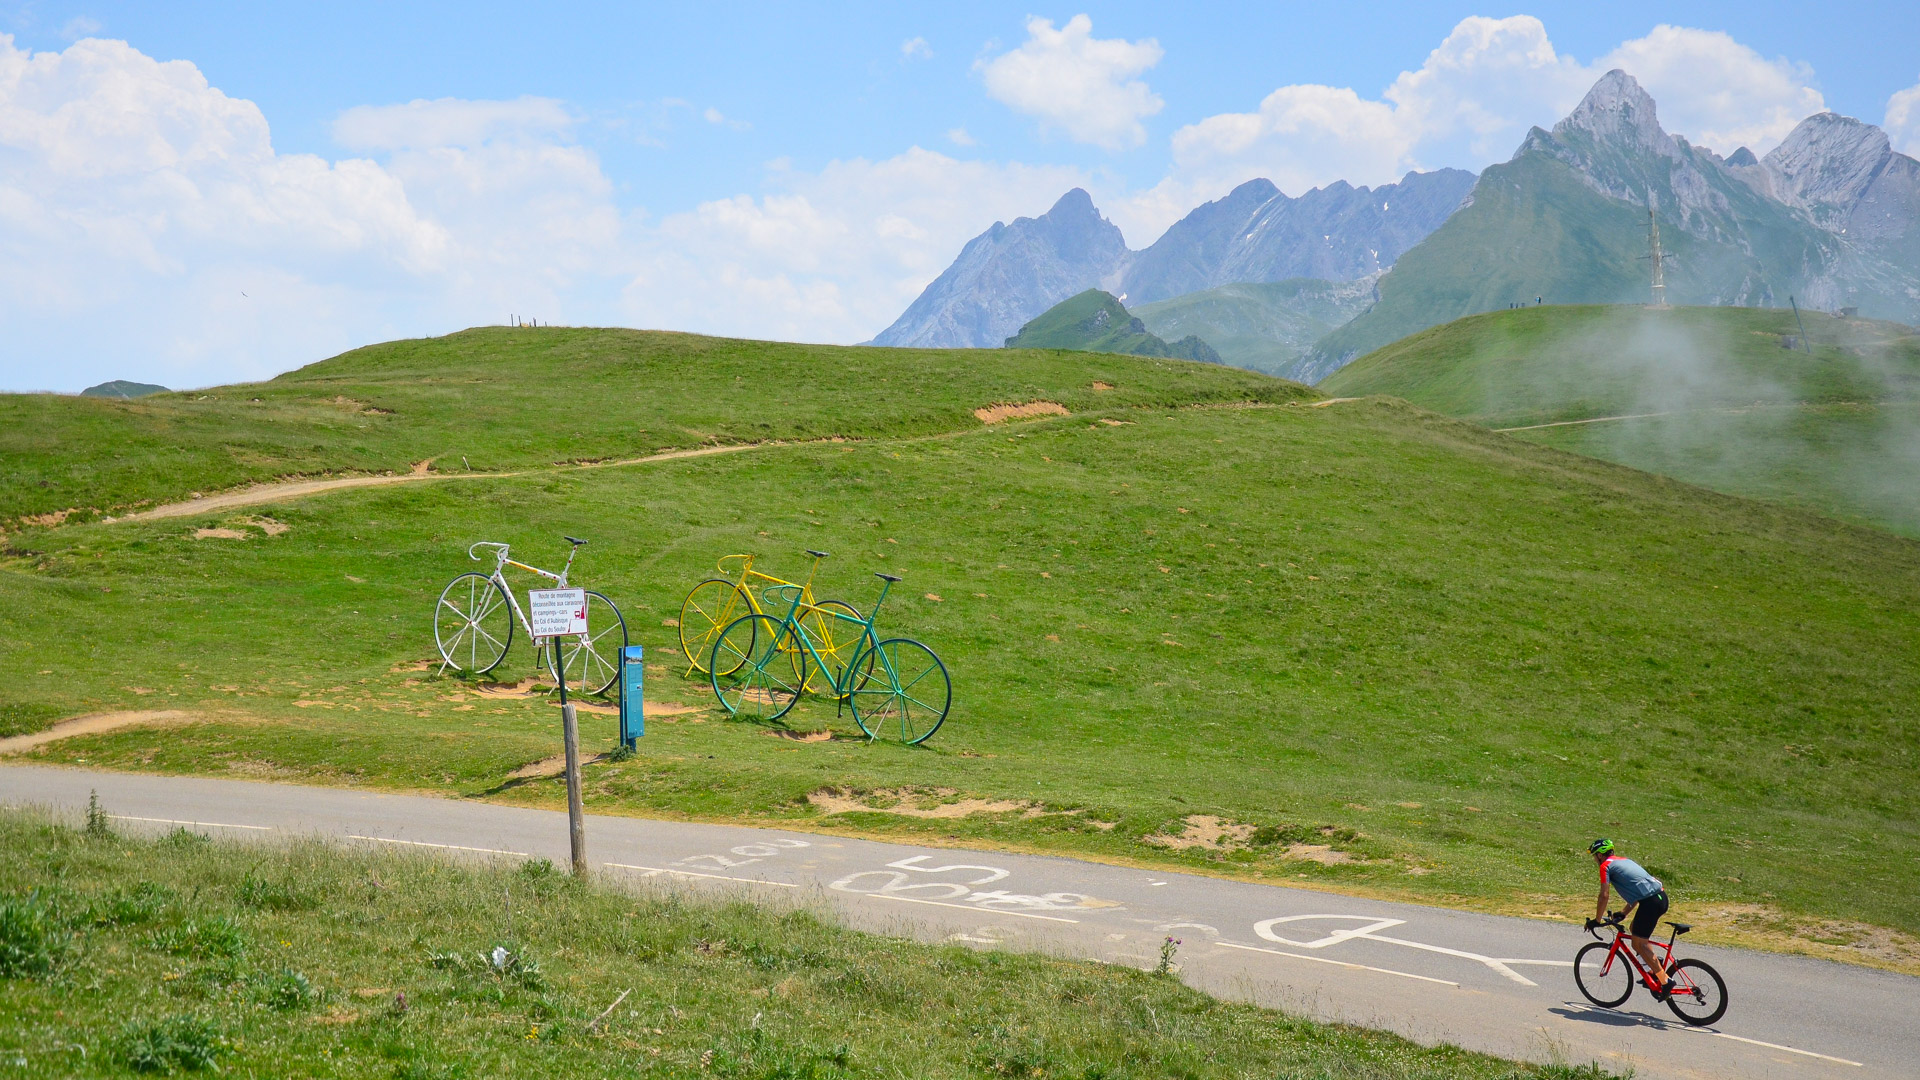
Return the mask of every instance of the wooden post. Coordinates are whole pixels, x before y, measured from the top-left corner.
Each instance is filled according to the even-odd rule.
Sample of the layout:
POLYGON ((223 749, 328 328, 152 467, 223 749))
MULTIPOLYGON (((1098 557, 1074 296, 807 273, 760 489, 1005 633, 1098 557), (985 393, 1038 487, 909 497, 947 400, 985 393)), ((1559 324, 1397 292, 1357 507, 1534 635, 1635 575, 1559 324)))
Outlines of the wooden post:
POLYGON ((586 850, 576 709, 568 700, 560 640, 557 635, 553 640, 553 670, 559 683, 563 722, 563 735, 565 758, 565 777, 569 819, 572 872, 578 878, 585 878, 588 873, 586 850))

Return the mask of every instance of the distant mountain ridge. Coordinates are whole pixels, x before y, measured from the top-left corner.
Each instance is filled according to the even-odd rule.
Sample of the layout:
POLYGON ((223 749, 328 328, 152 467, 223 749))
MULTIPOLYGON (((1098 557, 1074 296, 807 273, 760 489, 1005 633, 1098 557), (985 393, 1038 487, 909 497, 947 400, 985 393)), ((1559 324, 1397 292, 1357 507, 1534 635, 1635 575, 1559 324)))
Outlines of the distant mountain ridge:
POLYGON ((1231 283, 1269 283, 1301 278, 1353 281, 1379 272, 1447 219, 1474 185, 1473 173, 1445 168, 1432 173, 1409 173, 1398 183, 1369 189, 1340 182, 1292 198, 1264 179, 1249 181, 1222 198, 1198 207, 1141 252, 1128 249, 1118 228, 1101 215, 1084 189, 1072 189, 1041 217, 997 223, 968 243, 957 258, 895 322, 870 342, 881 346, 994 347, 1049 307, 1092 287, 1112 291, 1132 303, 1151 302, 1231 283))
POLYGON ((1224 363, 1218 353, 1203 339, 1191 334, 1171 342, 1153 333, 1112 294, 1091 288, 1053 306, 1023 326, 1020 332, 1004 341, 1007 348, 1048 348, 1185 359, 1217 364, 1224 363))
POLYGON ((1358 189, 1342 181, 1290 199, 1265 178, 1249 181, 1222 198, 1195 209, 1132 260, 1122 277, 1122 293, 1127 303, 1147 303, 1232 283, 1266 283, 1298 278, 1348 282, 1378 273, 1439 226, 1461 203, 1476 181, 1473 173, 1454 168, 1425 173, 1408 173, 1399 183, 1358 189))
POLYGON ((1627 72, 1615 70, 1600 79, 1577 108, 1550 131, 1533 128, 1510 161, 1484 170, 1464 208, 1406 253, 1379 282, 1379 303, 1321 341, 1287 375, 1313 383, 1360 355, 1428 327, 1537 296, 1549 303, 1643 303, 1649 300, 1648 208, 1659 220, 1666 263, 1666 299, 1676 305, 1785 306, 1790 296, 1813 308, 1858 307, 1862 314, 1909 323, 1920 321, 1920 163, 1893 151, 1879 128, 1828 112, 1809 117, 1762 159, 1743 147, 1724 159, 1660 128, 1654 101, 1627 72))

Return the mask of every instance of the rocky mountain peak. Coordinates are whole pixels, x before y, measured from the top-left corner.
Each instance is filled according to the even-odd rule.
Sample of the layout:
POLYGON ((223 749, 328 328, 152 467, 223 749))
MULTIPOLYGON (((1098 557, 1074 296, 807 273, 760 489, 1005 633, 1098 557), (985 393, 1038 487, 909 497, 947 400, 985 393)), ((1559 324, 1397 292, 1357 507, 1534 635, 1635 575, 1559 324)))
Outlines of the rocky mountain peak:
POLYGON ((1600 140, 1649 147, 1671 142, 1658 122, 1656 103, 1631 75, 1620 69, 1613 69, 1602 77, 1568 116, 1555 125, 1554 134, 1561 137, 1572 131, 1585 132, 1600 140))
POLYGON ((1570 133, 1585 133, 1596 141, 1634 148, 1652 150, 1672 156, 1678 153, 1675 143, 1660 126, 1654 101, 1630 74, 1615 68, 1600 79, 1576 108, 1553 128, 1554 137, 1564 140, 1570 133))
POLYGON ((1847 206, 1855 202, 1879 174, 1892 154, 1888 138, 1880 128, 1831 112, 1824 112, 1804 119, 1780 145, 1766 155, 1761 163, 1771 178, 1772 195, 1784 202, 1809 209, 1820 206, 1847 206))

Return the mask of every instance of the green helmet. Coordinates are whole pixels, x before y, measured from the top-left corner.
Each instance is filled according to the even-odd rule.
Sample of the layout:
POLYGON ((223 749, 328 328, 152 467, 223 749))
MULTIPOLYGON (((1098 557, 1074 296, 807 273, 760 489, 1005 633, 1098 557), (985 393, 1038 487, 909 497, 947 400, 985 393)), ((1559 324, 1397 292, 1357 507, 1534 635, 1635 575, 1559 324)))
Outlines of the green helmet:
POLYGON ((1614 850, 1614 844, 1610 839, 1602 838, 1593 841, 1588 848, 1589 854, 1597 856, 1611 854, 1614 850))

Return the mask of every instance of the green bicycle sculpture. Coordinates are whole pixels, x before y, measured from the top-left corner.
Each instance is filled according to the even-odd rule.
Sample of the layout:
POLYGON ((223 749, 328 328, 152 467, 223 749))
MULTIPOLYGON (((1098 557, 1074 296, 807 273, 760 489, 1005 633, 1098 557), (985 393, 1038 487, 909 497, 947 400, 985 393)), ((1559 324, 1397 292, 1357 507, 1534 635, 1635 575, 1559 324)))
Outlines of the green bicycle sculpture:
POLYGON ((784 616, 753 613, 730 622, 713 641, 706 665, 714 694, 732 717, 772 723, 784 717, 796 704, 816 672, 825 679, 824 694, 851 711, 858 726, 871 739, 896 737, 910 745, 923 743, 942 725, 951 705, 951 680, 943 663, 928 646, 909 638, 878 639, 873 624, 897 576, 882 573, 883 587, 871 613, 861 616, 826 607, 813 607, 801 618, 803 586, 776 585, 763 588, 763 596, 788 608, 784 616), (818 615, 830 616, 858 636, 853 648, 832 650, 816 640, 806 624, 818 615))

